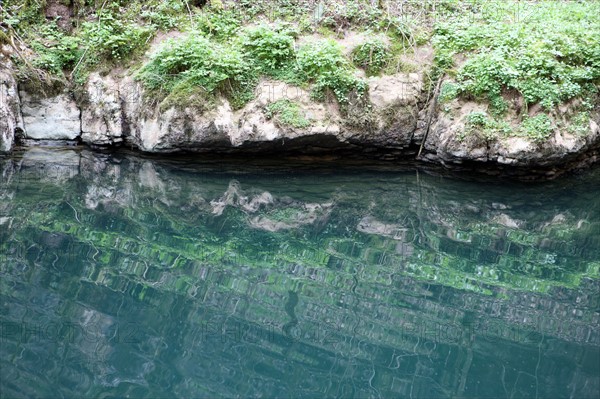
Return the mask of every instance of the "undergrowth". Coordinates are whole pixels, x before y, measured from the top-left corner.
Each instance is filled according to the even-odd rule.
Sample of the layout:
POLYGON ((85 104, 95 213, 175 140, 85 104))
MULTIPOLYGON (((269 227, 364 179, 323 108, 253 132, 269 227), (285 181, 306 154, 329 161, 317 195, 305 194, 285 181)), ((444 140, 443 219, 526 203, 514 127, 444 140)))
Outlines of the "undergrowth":
POLYGON ((451 95, 487 101, 494 115, 503 115, 507 108, 507 103, 503 93, 508 90, 515 90, 524 100, 527 106, 540 103, 548 112, 559 104, 574 98, 588 96, 600 80, 600 25, 599 21, 600 3, 593 1, 568 2, 549 0, 535 2, 531 9, 523 9, 520 14, 515 14, 515 7, 525 7, 517 2, 478 2, 473 4, 473 12, 438 23, 435 29, 434 42, 436 49, 436 67, 439 72, 448 71, 455 76, 456 86, 446 88, 444 95, 446 99, 451 95), (461 65, 454 65, 453 55, 467 53, 467 60, 461 65))

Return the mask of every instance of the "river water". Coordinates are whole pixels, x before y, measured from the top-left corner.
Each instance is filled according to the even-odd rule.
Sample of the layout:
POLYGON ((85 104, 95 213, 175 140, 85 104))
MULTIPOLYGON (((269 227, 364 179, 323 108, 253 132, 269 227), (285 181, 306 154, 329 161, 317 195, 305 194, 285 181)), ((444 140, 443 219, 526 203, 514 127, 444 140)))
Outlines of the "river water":
POLYGON ((33 148, 0 161, 0 397, 95 398, 129 397, 404 398, 599 398, 600 386, 600 169, 554 181, 529 183, 442 176, 408 167, 342 166, 333 164, 242 162, 154 159, 125 153, 106 154, 74 149, 33 148))

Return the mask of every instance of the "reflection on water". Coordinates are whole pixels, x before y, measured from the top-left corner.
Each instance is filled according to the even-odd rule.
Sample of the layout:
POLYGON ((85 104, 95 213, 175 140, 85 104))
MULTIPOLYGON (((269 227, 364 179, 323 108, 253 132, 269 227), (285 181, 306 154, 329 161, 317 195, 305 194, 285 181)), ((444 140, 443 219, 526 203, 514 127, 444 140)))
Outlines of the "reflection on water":
POLYGON ((363 171, 335 168, 274 168, 261 172, 259 167, 148 160, 127 155, 105 155, 82 151, 34 148, 21 155, 0 160, 0 397, 304 397, 519 398, 598 397, 600 386, 600 171, 551 183, 525 185, 505 182, 464 182, 410 171, 363 171))

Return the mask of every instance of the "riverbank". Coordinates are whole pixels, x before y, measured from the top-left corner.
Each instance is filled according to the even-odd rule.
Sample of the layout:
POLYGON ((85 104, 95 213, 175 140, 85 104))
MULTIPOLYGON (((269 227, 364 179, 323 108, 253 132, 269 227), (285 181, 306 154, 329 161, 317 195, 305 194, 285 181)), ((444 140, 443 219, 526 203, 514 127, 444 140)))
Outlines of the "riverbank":
POLYGON ((463 2, 447 1, 424 5, 411 2, 288 2, 277 9, 276 3, 210 2, 196 6, 179 1, 98 5, 92 4, 61 6, 50 0, 41 8, 18 9, 9 1, 3 10, 5 18, 1 74, 0 151, 9 152, 16 141, 25 144, 38 140, 69 140, 96 148, 124 146, 144 152, 162 154, 193 153, 259 156, 325 156, 433 163, 456 169, 483 170, 525 176, 553 177, 597 163, 600 146, 600 103, 597 98, 600 67, 596 5, 592 2, 540 2, 525 8, 518 2, 477 6, 463 2))

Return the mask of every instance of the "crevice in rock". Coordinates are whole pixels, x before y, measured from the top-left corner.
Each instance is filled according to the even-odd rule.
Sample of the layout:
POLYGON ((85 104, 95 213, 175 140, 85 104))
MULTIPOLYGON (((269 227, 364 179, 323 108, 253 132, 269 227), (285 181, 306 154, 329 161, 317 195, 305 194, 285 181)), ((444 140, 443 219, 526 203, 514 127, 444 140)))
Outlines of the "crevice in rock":
POLYGON ((15 78, 15 86, 16 94, 18 101, 18 114, 19 120, 17 121, 21 126, 20 130, 21 130, 22 135, 25 136, 26 134, 26 130, 24 122, 23 111, 23 104, 21 96, 21 89, 18 81, 15 78))
POLYGON ((77 138, 76 138, 78 142, 82 143, 83 127, 83 122, 82 109, 78 102, 76 98, 74 96, 74 102, 79 113, 79 133, 77 138))

